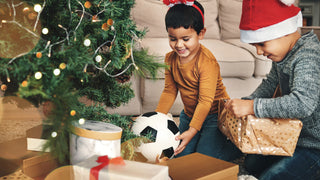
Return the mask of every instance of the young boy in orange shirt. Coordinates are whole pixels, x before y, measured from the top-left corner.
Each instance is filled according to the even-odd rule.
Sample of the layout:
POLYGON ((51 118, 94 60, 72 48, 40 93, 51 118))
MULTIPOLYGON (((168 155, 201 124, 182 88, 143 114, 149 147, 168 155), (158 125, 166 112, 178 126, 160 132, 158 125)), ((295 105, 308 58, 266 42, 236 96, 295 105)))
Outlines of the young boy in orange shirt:
POLYGON ((239 152, 234 145, 225 138, 218 129, 217 124, 218 99, 223 98, 229 98, 221 78, 219 65, 213 54, 198 41, 203 39, 206 32, 204 25, 204 10, 201 4, 196 1, 185 1, 179 2, 175 1, 166 1, 167 5, 171 6, 166 15, 165 21, 169 39, 169 44, 173 51, 166 54, 165 63, 170 66, 165 72, 165 87, 162 93, 157 107, 155 111, 167 114, 172 106, 177 96, 179 90, 181 97, 184 104, 184 108, 180 115, 180 122, 179 127, 181 134, 175 138, 182 141, 175 151, 176 158, 177 157, 197 152, 218 158, 224 159, 234 152, 239 152), (227 152, 228 156, 225 156, 227 152))

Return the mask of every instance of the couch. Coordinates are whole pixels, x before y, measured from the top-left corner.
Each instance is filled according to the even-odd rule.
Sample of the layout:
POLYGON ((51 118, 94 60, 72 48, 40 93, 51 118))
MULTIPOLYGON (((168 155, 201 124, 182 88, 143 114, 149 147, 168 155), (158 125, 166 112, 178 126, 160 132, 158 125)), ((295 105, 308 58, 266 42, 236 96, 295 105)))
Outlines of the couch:
MULTIPOLYGON (((241 14, 242 0, 199 0, 204 7, 205 11, 205 26, 207 29, 205 36, 201 43, 213 52, 220 65, 223 81, 231 98, 239 98, 250 94, 259 84, 269 71, 271 67, 271 61, 264 57, 256 54, 255 48, 251 45, 240 42, 240 34, 239 25, 241 14)), ((141 41, 142 47, 148 49, 149 53, 160 57, 163 61, 165 54, 172 50, 169 46, 167 33, 165 28, 164 17, 168 9, 160 0, 136 0, 135 5, 131 12, 132 18, 140 29, 147 28, 148 30, 145 37, 141 41)), ((164 86, 164 70, 160 70, 155 80, 148 77, 143 78, 132 75, 130 82, 135 93, 135 97, 128 103, 114 109, 107 108, 110 113, 118 113, 122 115, 139 115, 146 112, 154 111, 156 107, 164 86)), ((182 102, 179 95, 170 111, 172 115, 177 116, 183 108, 182 102)))

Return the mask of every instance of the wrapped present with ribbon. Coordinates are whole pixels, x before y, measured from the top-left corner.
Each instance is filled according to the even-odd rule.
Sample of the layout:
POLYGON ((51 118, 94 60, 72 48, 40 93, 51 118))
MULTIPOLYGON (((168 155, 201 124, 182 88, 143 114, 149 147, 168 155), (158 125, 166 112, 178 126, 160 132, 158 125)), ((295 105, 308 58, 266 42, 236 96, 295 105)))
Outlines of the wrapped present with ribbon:
POLYGON ((288 119, 266 118, 258 118, 252 115, 248 115, 240 118, 235 117, 232 112, 224 108, 225 101, 221 99, 219 102, 218 125, 220 131, 238 147, 243 153, 254 154, 272 155, 287 156, 292 156, 295 150, 296 146, 302 127, 302 122, 297 119, 288 119))
POLYGON ((70 160, 71 164, 76 164, 89 158, 94 155, 102 156, 107 155, 111 158, 117 157, 121 155, 121 141, 122 129, 115 125, 109 123, 98 121, 87 120, 81 124, 78 122, 74 124, 73 132, 70 136, 70 160))
POLYGON ((75 165, 73 165, 73 169, 74 179, 79 180, 129 180, 135 179, 136 180, 169 180, 168 166, 159 165, 134 161, 124 160, 120 157, 110 158, 107 156, 94 156, 84 161, 83 161, 75 165))

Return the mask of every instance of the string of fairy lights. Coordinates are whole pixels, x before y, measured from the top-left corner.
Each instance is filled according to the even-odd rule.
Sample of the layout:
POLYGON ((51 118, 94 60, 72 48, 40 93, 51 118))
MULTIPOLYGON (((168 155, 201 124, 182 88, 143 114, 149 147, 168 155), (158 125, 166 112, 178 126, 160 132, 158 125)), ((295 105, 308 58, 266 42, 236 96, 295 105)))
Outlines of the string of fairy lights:
MULTIPOLYGON (((62 40, 52 43, 51 41, 47 41, 45 47, 41 51, 35 52, 26 52, 19 54, 9 60, 8 65, 19 59, 21 57, 30 54, 36 55, 36 58, 41 58, 45 54, 50 58, 52 54, 52 48, 57 45, 68 42, 70 41, 70 37, 74 37, 73 41, 76 41, 76 34, 77 30, 83 21, 85 16, 90 16, 93 23, 101 21, 98 16, 105 11, 105 6, 101 11, 94 15, 91 14, 86 11, 86 8, 90 8, 92 5, 89 0, 83 4, 78 0, 75 1, 81 6, 81 10, 75 10, 76 13, 80 13, 80 18, 76 26, 73 30, 69 30, 58 23, 58 27, 64 30, 65 36, 62 40)), ((108 44, 113 44, 116 38, 117 33, 113 25, 114 23, 113 19, 108 19, 108 21, 101 26, 102 30, 110 30, 114 32, 113 38, 111 41, 107 41, 98 46, 96 50, 94 51, 93 58, 100 66, 94 64, 94 67, 100 71, 104 72, 107 76, 112 77, 116 77, 121 75, 127 71, 133 65, 137 71, 139 69, 135 62, 133 55, 133 45, 135 41, 140 42, 139 38, 135 33, 131 31, 132 35, 131 43, 126 48, 126 53, 124 57, 126 59, 131 59, 131 63, 121 72, 116 74, 111 74, 106 71, 112 60, 108 60, 105 65, 101 65, 103 58, 99 53, 99 50, 104 47, 108 44)), ((16 20, 17 13, 16 8, 25 4, 21 2, 14 4, 13 0, 11 2, 11 3, 7 2, 6 4, 9 10, 11 20, 2 20, 0 23, 0 28, 2 28, 3 24, 9 23, 17 25, 28 33, 36 38, 43 38, 38 34, 36 33, 36 29, 39 24, 40 17, 43 10, 46 6, 46 0, 44 0, 43 4, 34 4, 33 9, 37 14, 35 23, 32 29, 27 28, 16 20)), ((58 68, 53 69, 53 74, 58 77, 61 74, 61 70, 65 69, 67 65, 66 63, 61 63, 58 68)), ((88 38, 86 38, 83 43, 83 46, 90 47, 92 41, 88 38)), ((37 71, 34 75, 35 79, 40 80, 43 75, 41 71, 37 71)), ((41 31, 42 34, 45 35, 49 33, 50 29, 44 27, 41 31)), ((28 86, 28 82, 25 80, 20 84, 24 87, 28 86)), ((85 119, 80 117, 79 121, 79 125, 85 123, 85 119)), ((68 8, 71 14, 72 13, 70 0, 68 0, 68 8)), ((7 78, 7 82, 11 82, 9 74, 7 69, 6 74, 7 78)), ((76 114, 76 110, 71 110, 69 115, 73 116, 76 114)), ((52 137, 57 137, 58 133, 54 131, 51 134, 52 137)), ((86 64, 82 72, 86 72, 88 64, 86 64)), ((5 91, 7 88, 2 86, 6 84, 2 84, 1 90, 5 91)), ((100 6, 104 0, 101 0, 98 6, 100 6)), ((25 12, 30 9, 24 9, 25 12)))
MULTIPOLYGON (((51 41, 47 41, 45 48, 41 51, 36 52, 32 52, 37 58, 41 58, 46 51, 50 59, 52 47, 61 44, 65 42, 69 42, 71 34, 75 35, 74 36, 74 41, 76 41, 76 32, 79 27, 84 19, 85 15, 92 17, 92 22, 99 22, 99 14, 103 13, 105 10, 104 8, 99 12, 95 15, 88 13, 84 8, 89 8, 93 5, 88 0, 83 4, 78 0, 75 1, 81 6, 82 10, 77 10, 74 12, 81 13, 79 21, 77 25, 74 30, 69 31, 64 27, 58 23, 58 27, 65 31, 65 38, 55 43, 51 43, 51 41)), ((28 33, 38 38, 40 36, 35 33, 36 28, 38 24, 42 12, 46 5, 46 1, 44 1, 42 5, 38 4, 33 5, 34 10, 37 14, 36 21, 34 25, 33 30, 31 30, 26 27, 22 25, 15 19, 16 15, 16 7, 23 5, 23 3, 21 2, 15 5, 13 1, 10 3, 7 2, 10 14, 12 10, 12 20, 2 20, 0 27, 1 29, 2 24, 9 23, 15 24, 23 29, 28 33)), ((107 61, 105 65, 98 66, 94 65, 95 68, 103 72, 110 77, 116 77, 121 75, 127 71, 133 65, 137 71, 139 69, 135 62, 133 55, 133 45, 134 41, 139 41, 137 35, 131 31, 132 35, 132 38, 128 52, 125 58, 130 58, 132 62, 121 72, 113 75, 107 72, 107 68, 111 62, 111 60, 107 61)), ((102 56, 98 54, 99 50, 104 46, 109 43, 113 44, 116 37, 116 31, 113 25, 114 23, 113 19, 108 19, 108 21, 101 26, 102 30, 109 30, 114 31, 114 35, 112 41, 107 41, 101 44, 94 52, 93 58, 96 62, 101 64, 102 60, 102 56)), ((66 68, 66 63, 61 63, 58 68, 54 69, 53 73, 55 76, 59 76, 62 70, 66 68)), ((30 52, 26 52, 18 55, 12 58, 8 63, 8 65, 12 63, 20 57, 25 55, 30 54, 30 52)), ((84 40, 83 45, 87 47, 91 46, 91 40, 88 38, 84 40)), ((34 77, 38 80, 42 78, 42 72, 39 71, 34 74, 34 77)), ((49 28, 43 28, 41 32, 45 35, 49 33, 49 28)), ((68 6, 70 13, 72 13, 70 0, 68 0, 68 6)), ((10 83, 10 77, 8 72, 6 70, 7 80, 10 83)), ((83 71, 86 72, 88 64, 86 64, 83 71)), ((103 0, 101 0, 98 6, 102 4, 103 0)), ((25 85, 28 83, 24 82, 21 84, 25 85)))

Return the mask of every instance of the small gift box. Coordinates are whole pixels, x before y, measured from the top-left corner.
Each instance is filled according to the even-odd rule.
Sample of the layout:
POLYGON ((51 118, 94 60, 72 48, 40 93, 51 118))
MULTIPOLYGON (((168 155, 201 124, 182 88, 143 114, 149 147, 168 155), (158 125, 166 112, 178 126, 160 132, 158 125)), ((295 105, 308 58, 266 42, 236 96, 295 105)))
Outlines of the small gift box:
POLYGON ((70 160, 71 164, 76 164, 80 162, 85 160, 94 155, 98 155, 100 156, 107 155, 112 158, 120 156, 121 142, 122 129, 115 125, 109 123, 98 121, 87 120, 82 124, 76 123, 74 126, 73 134, 70 135, 70 160))
POLYGON ((218 126, 221 132, 229 139, 244 153, 252 154, 275 155, 288 156, 292 156, 295 150, 296 146, 302 127, 302 122, 297 119, 287 119, 265 118, 258 118, 252 115, 248 115, 241 118, 236 117, 228 110, 224 108, 224 100, 220 100, 219 105, 218 126))
POLYGON ((107 159, 107 156, 94 156, 84 161, 79 163, 73 166, 74 179, 79 180, 94 180, 103 179, 112 180, 169 180, 168 166, 159 165, 126 160, 122 160, 123 162, 120 161, 121 157, 107 159))

